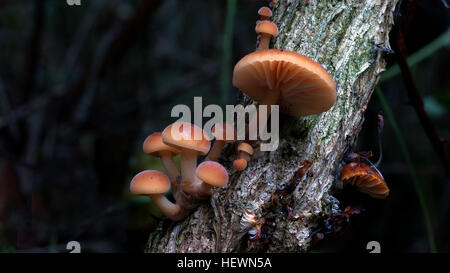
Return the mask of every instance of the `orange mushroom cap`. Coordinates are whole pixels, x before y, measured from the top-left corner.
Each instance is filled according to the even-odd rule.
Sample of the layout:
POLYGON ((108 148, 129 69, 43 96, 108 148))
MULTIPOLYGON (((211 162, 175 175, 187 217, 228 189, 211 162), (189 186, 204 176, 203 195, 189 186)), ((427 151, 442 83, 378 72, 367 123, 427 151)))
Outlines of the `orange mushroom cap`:
POLYGON ((272 22, 268 20, 258 20, 254 31, 258 34, 268 34, 275 37, 278 35, 278 29, 277 25, 272 22))
POLYGON ((138 195, 161 194, 167 192, 170 188, 170 181, 168 177, 163 173, 159 171, 155 170, 146 170, 137 174, 132 180, 130 184, 130 192, 133 194, 138 195))
POLYGON ((228 173, 227 171, 221 164, 214 161, 204 161, 197 167, 196 172, 198 178, 202 181, 210 185, 218 187, 221 187, 227 184, 228 180, 228 173))
POLYGON ((326 111, 333 106, 337 97, 335 84, 333 80, 326 70, 318 63, 301 54, 294 52, 275 49, 262 49, 249 54, 242 58, 234 67, 233 80, 233 85, 238 88, 247 95, 256 101, 262 101, 267 93, 273 90, 277 90, 281 93, 278 102, 280 106, 280 111, 291 116, 297 117, 316 114, 326 111))
POLYGON ((162 151, 166 151, 170 152, 174 155, 178 154, 180 151, 177 149, 168 145, 164 144, 162 140, 162 134, 161 132, 157 132, 148 136, 145 140, 143 144, 143 149, 144 153, 155 156, 159 157, 162 155, 160 155, 162 151))
POLYGON ((250 155, 253 155, 253 151, 254 153, 252 146, 249 144, 244 142, 238 145, 238 151, 242 151, 250 155))
POLYGON ((375 170, 366 164, 362 163, 351 162, 347 164, 342 168, 340 178, 344 182, 357 187, 359 191, 369 194, 372 198, 385 199, 389 194, 389 189, 382 176, 375 170))
POLYGON ((245 159, 241 158, 234 160, 233 165, 236 170, 240 171, 244 170, 247 166, 247 161, 245 159))
POLYGON ((162 141, 166 144, 170 146, 174 147, 178 149, 185 149, 194 150, 203 155, 207 154, 210 148, 210 142, 209 138, 205 132, 199 127, 193 124, 184 122, 176 122, 166 127, 162 134, 162 141), (200 137, 196 140, 196 135, 200 137), (177 128, 173 126, 179 126, 177 128))
POLYGON ((264 19, 265 19, 272 16, 272 12, 270 8, 264 6, 262 7, 258 10, 258 14, 264 19))

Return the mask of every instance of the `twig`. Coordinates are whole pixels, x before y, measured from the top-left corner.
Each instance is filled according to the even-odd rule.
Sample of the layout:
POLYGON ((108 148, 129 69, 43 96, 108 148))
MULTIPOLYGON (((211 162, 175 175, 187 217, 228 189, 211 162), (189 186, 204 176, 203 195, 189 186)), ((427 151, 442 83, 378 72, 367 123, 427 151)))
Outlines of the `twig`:
MULTIPOLYGON (((135 13, 124 25, 115 37, 114 36, 106 49, 105 49, 101 59, 77 80, 74 85, 64 88, 64 90, 55 90, 49 95, 43 95, 35 99, 30 103, 19 108, 13 111, 12 121, 29 116, 33 112, 44 106, 52 100, 65 96, 72 96, 79 97, 84 89, 88 87, 89 83, 93 79, 88 75, 92 71, 92 67, 96 68, 94 78, 97 79, 106 72, 108 68, 113 67, 110 61, 118 62, 121 56, 123 56, 126 50, 131 43, 134 35, 142 24, 149 18, 151 14, 161 3, 161 1, 155 0, 145 0, 137 7, 135 13)), ((6 126, 11 116, 9 115, 4 118, 0 118, 0 128, 6 126)), ((34 85, 34 81, 30 81, 27 85, 34 85)), ((44 0, 36 0, 40 2, 44 0)), ((70 100, 70 104, 74 101, 70 100)))
MULTIPOLYGON (((446 46, 450 44, 450 26, 445 32, 422 48, 411 55, 407 59, 408 64, 410 67, 414 66, 429 57, 437 51, 446 46)), ((395 64, 385 71, 381 76, 379 83, 383 83, 393 78, 399 74, 400 70, 398 64, 395 64)))
POLYGON ((27 117, 36 111, 47 105, 49 102, 63 94, 64 93, 59 93, 57 88, 42 95, 36 97, 26 104, 21 106, 18 108, 14 109, 8 113, 5 113, 5 117, 0 117, 0 129, 8 125, 9 122, 16 122, 21 119, 27 117))
POLYGON ((107 68, 120 61, 121 57, 123 57, 128 48, 132 43, 138 30, 143 26, 153 12, 158 8, 162 1, 156 0, 144 0, 136 7, 136 11, 134 15, 127 21, 125 23, 122 29, 118 32, 116 37, 113 40, 110 45, 106 50, 104 57, 100 65, 99 72, 99 76, 101 76, 106 72, 107 68))
POLYGON ((434 148, 443 164, 447 174, 450 174, 450 159, 445 149, 445 146, 433 125, 431 120, 425 111, 423 102, 420 93, 415 85, 411 72, 406 59, 406 48, 403 31, 408 31, 408 25, 413 15, 414 8, 417 2, 413 0, 408 2, 408 7, 412 7, 411 11, 407 12, 405 21, 406 25, 404 24, 398 28, 394 45, 395 49, 395 53, 403 78, 408 94, 409 101, 415 110, 424 129, 434 148))
POLYGON ((114 25, 111 31, 109 31, 103 39, 98 50, 98 54, 91 67, 83 77, 81 85, 85 91, 80 103, 75 112, 75 121, 78 123, 83 123, 87 118, 88 113, 93 102, 94 96, 97 86, 97 82, 105 73, 107 69, 119 61, 131 44, 139 27, 147 20, 152 12, 160 5, 160 1, 152 0, 150 1, 141 1, 141 3, 136 9, 135 14, 128 19, 122 27, 118 31, 116 25, 114 25))
POLYGON ((237 0, 227 0, 227 4, 225 25, 223 39, 222 67, 220 81, 221 103, 224 107, 228 100, 228 96, 230 85, 231 62, 233 34, 234 32, 234 18, 236 10, 237 0))
POLYGON ((39 58, 40 54, 42 31, 44 19, 44 8, 45 0, 35 0, 34 3, 33 27, 30 39, 28 42, 28 50, 27 48, 25 63, 26 61, 26 77, 24 81, 24 94, 31 94, 34 90, 36 77, 37 67, 39 63, 39 58))
POLYGON ((387 117, 390 122, 401 151, 405 159, 408 169, 417 197, 418 197, 420 206, 424 217, 425 227, 426 228, 429 245, 432 252, 437 252, 435 243, 433 227, 428 207, 426 198, 421 187, 421 184, 418 177, 416 173, 416 169, 414 166, 403 136, 400 130, 394 115, 391 110, 382 91, 381 91, 380 87, 376 87, 375 91, 380 102, 387 117))
MULTIPOLYGON (((202 81, 209 79, 217 74, 219 65, 214 62, 209 62, 198 68, 199 69, 185 74, 184 76, 173 81, 171 85, 157 90, 154 94, 162 94, 160 95, 154 95, 146 97, 142 102, 142 104, 146 104, 150 103, 153 105, 160 105, 169 102, 173 97, 181 92, 186 88, 189 88, 202 81)), ((0 129, 1 129, 9 125, 9 122, 15 122, 21 119, 28 117, 49 103, 64 96, 67 92, 58 88, 54 88, 48 93, 36 97, 27 104, 23 105, 0 117, 0 129)), ((119 104, 128 104, 135 101, 133 98, 130 102, 122 102, 119 104)))
POLYGON ((98 85, 98 76, 100 72, 100 68, 102 63, 105 59, 105 55, 108 49, 113 41, 115 36, 118 31, 115 25, 108 33, 104 35, 98 46, 96 56, 95 56, 88 74, 89 75, 86 84, 85 91, 80 99, 80 100, 74 114, 74 118, 76 123, 83 123, 86 121, 95 97, 95 93, 97 89, 98 85))
MULTIPOLYGON (((140 26, 144 25, 146 21, 154 11, 158 8, 162 1, 154 0, 143 0, 136 8, 136 12, 125 22, 123 26, 112 39, 108 46, 105 50, 102 58, 96 65, 96 74, 92 76, 99 80, 107 71, 110 67, 115 67, 115 64, 119 62, 131 44, 140 26)), ((72 95, 78 97, 85 89, 91 79, 89 73, 93 70, 88 69, 75 83, 64 91, 68 95, 72 95)))
MULTIPOLYGON (((102 4, 103 4, 103 0, 99 0, 101 1, 96 1, 91 4, 93 5, 89 7, 89 13, 85 16, 81 22, 80 26, 76 33, 71 46, 67 51, 62 63, 62 67, 68 72, 73 71, 77 59, 81 51, 83 45, 87 38, 89 33, 93 26, 96 19, 98 18, 102 4)), ((71 73, 66 73, 69 75, 71 73)))
POLYGON ((19 131, 17 125, 16 119, 10 103, 8 95, 3 86, 1 79, 0 80, 0 100, 1 106, 3 113, 6 117, 5 122, 8 124, 10 133, 13 138, 16 139, 19 137, 19 131))

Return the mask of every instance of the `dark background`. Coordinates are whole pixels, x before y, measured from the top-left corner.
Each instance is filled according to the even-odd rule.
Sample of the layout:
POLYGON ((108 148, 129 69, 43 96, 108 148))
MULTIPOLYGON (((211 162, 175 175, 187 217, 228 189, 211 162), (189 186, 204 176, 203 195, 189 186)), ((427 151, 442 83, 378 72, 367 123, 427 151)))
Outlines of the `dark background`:
MULTIPOLYGON (((231 70, 236 61, 255 48, 256 38, 254 31, 257 9, 268 1, 237 1, 231 46, 224 46, 227 1, 176 0, 156 1, 134 1, 114 0, 82 1, 81 6, 68 6, 65 1, 48 0, 22 1, 0 0, 0 252, 63 252, 68 241, 79 240, 83 252, 142 252, 149 233, 162 216, 148 199, 130 196, 127 187, 134 174, 145 169, 163 169, 158 159, 146 156, 140 148, 147 134, 164 129, 171 121, 170 109, 177 104, 193 105, 193 96, 202 96, 204 105, 234 103, 238 91, 231 86, 231 70)), ((412 176, 391 125, 391 120, 386 117, 383 139, 384 160, 380 168, 392 192, 386 200, 376 200, 348 188, 338 197, 344 205, 357 205, 365 209, 361 214, 353 216, 348 230, 340 236, 327 236, 313 248, 312 252, 366 252, 367 241, 380 241, 383 252, 429 252, 430 248, 422 211, 418 200, 417 189, 424 195, 438 252, 450 252, 450 180, 407 98, 407 94, 400 73, 383 79, 379 86, 385 96, 403 135, 420 187, 414 187, 412 176)), ((448 33, 445 45, 427 51, 427 57, 411 66, 415 82, 423 98, 426 110, 440 136, 450 139, 450 49, 448 33)), ((410 56, 445 33, 450 27, 450 9, 445 7, 445 2, 421 0, 411 23, 406 45, 410 56)), ((373 150, 377 158, 377 114, 383 108, 375 92, 365 114, 366 120, 354 151, 373 150)), ((395 60, 392 54, 387 54, 388 73, 392 73, 395 60)), ((396 22, 401 21, 405 13, 400 8, 396 13, 396 22)))

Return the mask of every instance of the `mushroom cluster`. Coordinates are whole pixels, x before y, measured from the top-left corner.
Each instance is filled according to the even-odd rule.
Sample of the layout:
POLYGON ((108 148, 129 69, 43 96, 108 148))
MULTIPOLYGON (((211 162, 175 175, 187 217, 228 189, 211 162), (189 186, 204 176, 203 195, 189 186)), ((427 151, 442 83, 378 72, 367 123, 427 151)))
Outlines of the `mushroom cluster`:
MULTIPOLYGON (((234 67, 232 84, 259 104, 257 114, 251 117, 249 128, 259 128, 267 126, 267 122, 270 117, 272 105, 279 105, 280 111, 290 116, 298 117, 319 114, 328 110, 334 105, 337 96, 335 83, 326 70, 318 63, 305 56, 295 52, 285 50, 269 49, 270 39, 278 35, 278 26, 267 19, 272 16, 272 11, 267 7, 261 7, 258 12, 260 19, 256 23, 255 31, 258 35, 258 45, 257 50, 243 57, 234 67), (259 116, 261 106, 267 107, 267 114, 259 116)), ((244 170, 250 160, 253 153, 252 146, 245 142, 238 145, 238 157, 233 163, 234 168, 238 171, 244 170)), ((249 140, 258 139, 257 130, 247 134, 249 140)))
MULTIPOLYGON (((255 101, 259 103, 259 107, 266 104, 268 113, 264 116, 253 115, 250 124, 265 126, 270 115, 272 105, 279 105, 280 111, 290 116, 298 117, 322 113, 330 109, 335 103, 337 96, 335 83, 330 75, 320 64, 305 56, 295 52, 276 49, 269 49, 270 39, 278 35, 278 27, 272 22, 267 19, 273 14, 268 7, 262 7, 257 13, 262 17, 257 22, 255 30, 258 35, 258 46, 256 51, 245 56, 235 65, 232 79, 233 85, 255 101)), ((249 135, 249 139, 256 139, 255 132, 249 135)))
MULTIPOLYGON (((175 122, 167 127, 161 132, 153 133, 146 138, 143 145, 143 150, 146 154, 160 158, 167 174, 154 170, 142 171, 133 178, 130 185, 130 190, 133 194, 148 195, 167 217, 174 220, 182 219, 202 201, 207 199, 211 194, 212 187, 223 187, 228 183, 229 177, 227 170, 217 162, 226 143, 235 142, 237 134, 235 126, 225 123, 217 123, 212 129, 212 134, 215 140, 211 149, 211 140, 206 132, 194 124, 183 122, 175 122), (181 154, 181 171, 174 163, 173 158, 177 154, 181 154), (171 187, 175 204, 164 196, 171 187), (197 166, 197 160, 199 155, 206 155, 206 160, 197 166)), ((278 27, 267 19, 272 16, 272 11, 267 7, 262 7, 258 12, 261 18, 257 22, 255 29, 258 43, 257 50, 245 56, 235 65, 232 80, 233 85, 262 106, 267 106, 268 114, 264 117, 257 114, 250 118, 250 129, 265 126, 270 116, 272 105, 279 105, 281 112, 296 117, 322 113, 331 108, 336 100, 336 89, 333 79, 321 65, 305 56, 294 52, 269 48, 271 38, 278 35, 278 27), (258 121, 257 126, 251 125, 258 121)), ((245 140, 236 145, 237 159, 232 163, 236 171, 241 171, 245 169, 254 153, 254 146, 259 144, 257 133, 247 131, 245 140)), ((257 152, 260 147, 255 147, 257 152)))
POLYGON ((220 163, 208 160, 203 162, 197 168, 197 159, 199 155, 206 155, 210 150, 211 144, 207 134, 200 128, 196 125, 184 122, 175 122, 164 129, 163 133, 157 132, 150 135, 144 140, 143 149, 144 153, 160 158, 168 175, 156 170, 146 170, 139 173, 133 178, 130 184, 130 193, 138 195, 148 195, 151 199, 161 210, 166 216, 173 220, 180 220, 184 218, 188 215, 189 211, 197 207, 200 201, 207 199, 211 194, 211 187, 224 187, 228 182, 228 172, 220 163), (173 160, 173 157, 178 154, 181 154, 181 174, 173 160), (163 194, 168 192, 171 187, 176 204, 166 198, 163 194))

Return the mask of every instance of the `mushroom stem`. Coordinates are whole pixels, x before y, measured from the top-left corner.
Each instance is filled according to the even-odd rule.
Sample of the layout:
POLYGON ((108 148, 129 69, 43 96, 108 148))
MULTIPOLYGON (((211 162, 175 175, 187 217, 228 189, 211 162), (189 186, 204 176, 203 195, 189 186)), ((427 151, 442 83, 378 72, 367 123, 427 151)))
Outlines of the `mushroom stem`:
POLYGON ((259 44, 258 46, 258 50, 265 49, 269 49, 269 45, 272 35, 264 33, 261 33, 260 36, 259 44))
POLYGON ((211 150, 205 160, 206 161, 217 161, 218 157, 219 158, 225 143, 225 141, 216 139, 211 150))
POLYGON ((194 185, 195 191, 195 197, 198 199, 204 199, 208 198, 211 194, 211 192, 212 186, 202 181, 197 177, 196 176, 195 187, 194 185))
POLYGON ((174 204, 169 200, 162 194, 150 194, 149 196, 155 205, 158 206, 165 215, 171 219, 176 221, 184 218, 188 213, 188 211, 179 205, 178 204, 174 204))
MULTIPOLYGON (((259 104, 258 108, 258 112, 254 114, 249 124, 249 128, 258 128, 260 124, 261 125, 265 126, 267 125, 267 121, 270 116, 271 112, 271 105, 275 105, 277 104, 279 100, 280 94, 279 90, 275 89, 273 90, 269 90, 259 104), (262 105, 267 105, 267 113, 264 119, 261 119, 261 117, 259 117, 260 107, 262 105), (257 123, 256 126, 250 126, 255 123, 257 123), (258 119, 260 119, 259 121, 258 123, 258 119)), ((249 134, 249 140, 256 140, 258 134, 258 130, 255 132, 250 131, 249 134)))
POLYGON ((177 167, 174 162, 172 158, 172 154, 169 152, 161 152, 161 160, 164 167, 167 172, 169 179, 171 180, 172 186, 173 188, 173 184, 177 179, 177 178, 180 174, 177 167))
POLYGON ((181 152, 181 166, 182 186, 183 190, 188 193, 193 193, 195 190, 195 183, 196 177, 195 173, 197 162, 197 152, 192 150, 187 149, 183 149, 181 152))
POLYGON ((250 161, 250 155, 248 153, 244 152, 241 151, 239 154, 239 158, 242 158, 248 162, 250 161))

